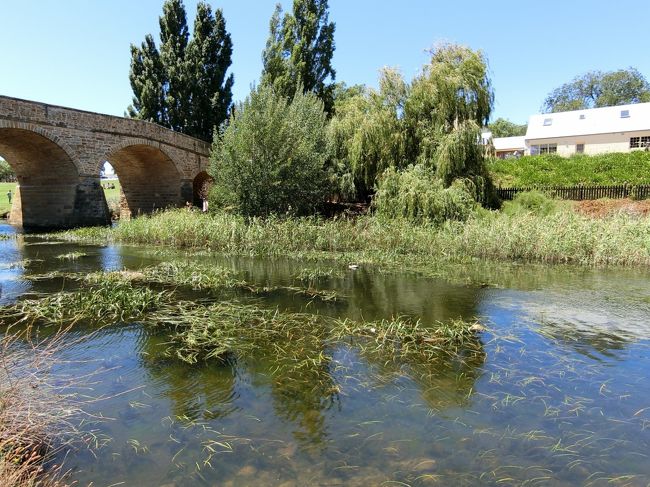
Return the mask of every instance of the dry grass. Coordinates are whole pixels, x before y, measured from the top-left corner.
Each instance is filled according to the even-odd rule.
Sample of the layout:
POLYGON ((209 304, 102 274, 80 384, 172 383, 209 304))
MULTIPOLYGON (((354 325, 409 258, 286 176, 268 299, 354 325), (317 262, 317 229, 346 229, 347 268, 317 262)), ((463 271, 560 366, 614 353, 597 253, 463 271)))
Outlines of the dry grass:
POLYGON ((65 329, 45 340, 34 339, 31 329, 23 329, 19 331, 7 330, 0 341, 0 485, 18 487, 61 487, 65 485, 63 466, 55 464, 55 457, 83 438, 73 422, 81 413, 78 401, 70 391, 77 380, 53 375, 52 369, 56 362, 56 354, 61 347, 65 329))

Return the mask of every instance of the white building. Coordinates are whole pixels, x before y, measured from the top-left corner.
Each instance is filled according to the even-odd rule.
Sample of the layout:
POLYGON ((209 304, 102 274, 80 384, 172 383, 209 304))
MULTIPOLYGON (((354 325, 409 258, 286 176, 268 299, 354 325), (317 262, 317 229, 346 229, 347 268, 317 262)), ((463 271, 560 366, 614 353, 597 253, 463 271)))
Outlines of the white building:
POLYGON ((498 157, 515 157, 522 153, 529 155, 552 153, 567 157, 576 154, 597 154, 613 152, 627 152, 650 148, 650 102, 629 105, 534 115, 529 118, 526 136, 522 137, 494 138, 492 142, 498 157))

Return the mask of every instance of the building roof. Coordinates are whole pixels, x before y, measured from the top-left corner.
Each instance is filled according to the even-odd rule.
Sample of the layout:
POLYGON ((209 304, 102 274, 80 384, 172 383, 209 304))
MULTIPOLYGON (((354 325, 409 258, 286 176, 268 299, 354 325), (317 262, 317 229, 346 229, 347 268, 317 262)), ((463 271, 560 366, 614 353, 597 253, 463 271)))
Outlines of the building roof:
POLYGON ((492 142, 494 147, 496 151, 517 150, 525 150, 525 136, 516 136, 514 137, 501 137, 493 138, 492 142))
POLYGON ((532 115, 529 120, 527 132, 525 140, 541 139, 598 134, 631 132, 650 129, 650 102, 637 104, 544 114, 532 115))

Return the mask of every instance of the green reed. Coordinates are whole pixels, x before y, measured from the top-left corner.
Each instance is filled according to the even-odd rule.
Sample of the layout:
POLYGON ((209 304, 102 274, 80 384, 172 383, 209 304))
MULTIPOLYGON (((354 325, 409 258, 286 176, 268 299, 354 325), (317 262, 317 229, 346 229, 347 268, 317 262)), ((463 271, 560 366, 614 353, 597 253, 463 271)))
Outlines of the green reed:
POLYGON ((107 324, 119 321, 135 320, 141 317, 147 312, 159 306, 170 298, 170 293, 165 291, 155 291, 146 287, 136 287, 127 281, 115 279, 107 279, 91 286, 72 291, 62 291, 42 298, 28 299, 17 302, 11 305, 0 307, 0 317, 3 321, 24 324, 71 324, 81 321, 90 321, 97 324, 107 324))
POLYGON ((553 263, 569 263, 594 266, 615 265, 650 265, 650 220, 622 214, 594 220, 565 209, 549 215, 522 214, 510 215, 498 212, 481 211, 465 222, 448 222, 442 226, 414 225, 401 220, 381 221, 371 216, 356 219, 286 218, 249 219, 225 214, 207 215, 174 210, 123 222, 114 229, 83 229, 54 235, 55 237, 80 241, 109 241, 198 249, 228 254, 278 256, 318 259, 332 259, 348 263, 367 263, 414 268, 424 268, 436 262, 465 262, 472 259, 553 263))

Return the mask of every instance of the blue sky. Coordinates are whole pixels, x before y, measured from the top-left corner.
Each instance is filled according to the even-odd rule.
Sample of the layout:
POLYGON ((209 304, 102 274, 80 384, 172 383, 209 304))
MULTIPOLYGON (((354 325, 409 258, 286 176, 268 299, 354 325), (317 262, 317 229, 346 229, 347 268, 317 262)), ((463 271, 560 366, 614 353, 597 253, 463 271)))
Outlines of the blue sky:
MULTIPOLYGON (((440 41, 452 41, 482 50, 488 55, 496 99, 493 118, 504 117, 522 123, 539 110, 547 92, 589 69, 609 70, 634 66, 650 79, 650 2, 639 0, 575 0, 464 2, 443 2, 431 0, 330 0, 330 17, 337 23, 335 64, 338 80, 351 84, 360 83, 376 86, 378 70, 384 66, 397 66, 410 79, 428 59, 425 50, 440 41)), ((0 33, 1 54, 0 94, 122 116, 132 97, 128 77, 130 43, 140 43, 147 33, 158 33, 157 19, 161 12, 162 0, 1 0, 0 33)), ((268 32, 268 22, 275 4, 273 0, 224 0, 210 2, 213 7, 222 7, 234 42, 235 99, 243 99, 261 72, 261 54, 268 32)), ((195 10, 196 0, 184 0, 191 21, 195 10)))

